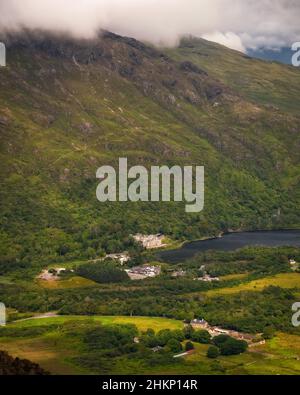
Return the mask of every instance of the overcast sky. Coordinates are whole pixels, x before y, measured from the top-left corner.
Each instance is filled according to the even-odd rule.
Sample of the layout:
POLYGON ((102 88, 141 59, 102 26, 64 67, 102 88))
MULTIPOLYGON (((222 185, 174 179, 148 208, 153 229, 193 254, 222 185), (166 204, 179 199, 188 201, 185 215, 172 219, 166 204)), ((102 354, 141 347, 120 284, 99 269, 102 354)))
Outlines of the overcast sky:
POLYGON ((7 30, 15 30, 22 27, 33 28, 40 28, 57 31, 67 31, 76 36, 85 37, 92 37, 101 28, 142 40, 146 40, 156 44, 169 45, 175 45, 182 35, 191 34, 221 43, 235 49, 244 51, 248 48, 266 47, 271 48, 290 47, 293 42, 300 41, 300 0, 0 0, 0 31, 7 30))

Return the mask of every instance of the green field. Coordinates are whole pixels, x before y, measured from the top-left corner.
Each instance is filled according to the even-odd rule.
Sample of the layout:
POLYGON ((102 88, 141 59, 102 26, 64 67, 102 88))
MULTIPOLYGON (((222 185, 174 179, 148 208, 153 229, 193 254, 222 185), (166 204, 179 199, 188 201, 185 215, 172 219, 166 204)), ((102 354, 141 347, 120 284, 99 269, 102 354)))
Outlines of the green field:
MULTIPOLYGON (((92 371, 78 363, 74 363, 74 358, 80 357, 84 349, 79 335, 73 333, 75 329, 79 334, 82 329, 98 323, 109 326, 115 324, 135 324, 141 332, 149 328, 157 331, 161 329, 179 329, 183 327, 183 322, 161 318, 139 317, 93 317, 72 316, 68 317, 57 317, 25 320, 9 324, 6 328, 15 329, 22 329, 19 335, 12 337, 0 337, 0 349, 8 351, 11 355, 36 361, 47 370, 56 374, 92 374, 101 373, 101 369, 92 371), (41 326, 44 332, 38 335, 32 331, 37 329, 41 331, 41 326)), ((155 363, 149 366, 142 361, 129 357, 112 358, 107 364, 111 363, 109 373, 129 374, 133 372, 137 374, 265 374, 300 374, 300 340, 298 336, 281 333, 277 333, 276 337, 269 341, 264 345, 257 346, 242 355, 226 357, 220 357, 216 360, 210 360, 205 356, 209 345, 196 344, 195 353, 165 365, 155 363)))
POLYGON ((31 327, 43 325, 49 325, 54 324, 61 325, 68 322, 74 322, 72 321, 83 322, 87 321, 89 322, 100 323, 104 325, 108 325, 115 324, 119 325, 124 324, 131 324, 136 325, 139 330, 142 331, 152 328, 156 331, 164 329, 171 329, 171 330, 183 328, 183 324, 181 321, 164 318, 156 317, 158 318, 148 317, 104 316, 93 316, 89 317, 85 316, 57 316, 59 317, 41 318, 36 318, 25 320, 19 321, 9 324, 10 327, 16 327, 20 328, 24 327, 31 327))
POLYGON ((80 355, 81 347, 79 339, 71 340, 63 336, 61 331, 65 324, 76 324, 79 328, 82 323, 88 325, 98 323, 105 325, 117 325, 132 324, 136 325, 139 331, 144 331, 151 328, 157 331, 164 329, 169 329, 174 330, 183 328, 183 323, 179 321, 163 318, 141 317, 106 316, 102 317, 98 316, 94 317, 80 316, 61 316, 58 317, 26 319, 11 323, 6 327, 10 328, 27 329, 39 327, 50 327, 49 332, 47 331, 41 336, 24 336, 24 338, 0 337, 0 349, 8 352, 15 357, 32 360, 38 363, 53 374, 84 374, 93 373, 79 366, 76 366, 69 361, 72 357, 80 355), (55 325, 55 330, 51 327, 55 325))
MULTIPOLYGON (((247 352, 241 355, 226 357, 217 357, 222 366, 226 368, 228 374, 246 374, 261 375, 292 374, 300 374, 300 341, 298 336, 294 336, 283 333, 278 333, 274 339, 267 341, 266 345, 260 345, 252 348, 247 352)), ((206 353, 208 346, 204 345, 198 345, 196 353, 189 356, 187 360, 195 362, 205 362, 206 358, 206 353)))
POLYGON ((75 276, 68 279, 61 279, 56 281, 52 281, 38 280, 37 282, 42 288, 53 289, 67 289, 74 288, 89 287, 97 285, 94 281, 77 276, 75 276))
POLYGON ((237 286, 220 288, 221 289, 215 289, 205 292, 205 296, 211 297, 219 295, 225 295, 238 293, 244 291, 260 291, 269 286, 276 286, 287 289, 300 289, 300 273, 283 273, 274 276, 266 277, 261 279, 243 283, 237 286))

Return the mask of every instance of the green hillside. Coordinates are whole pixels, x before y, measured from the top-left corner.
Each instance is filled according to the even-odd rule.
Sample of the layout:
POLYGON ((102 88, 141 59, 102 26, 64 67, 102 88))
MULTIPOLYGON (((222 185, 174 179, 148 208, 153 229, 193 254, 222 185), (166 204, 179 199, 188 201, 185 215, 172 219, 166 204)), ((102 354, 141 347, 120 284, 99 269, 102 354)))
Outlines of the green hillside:
POLYGON ((8 66, 0 69, 0 128, 1 138, 0 239, 1 275, 33 263, 37 265, 58 259, 91 258, 107 252, 116 252, 135 247, 129 235, 139 232, 162 232, 174 239, 194 239, 230 229, 300 228, 299 155, 300 142, 298 109, 300 100, 297 90, 300 72, 287 66, 248 59, 233 51, 200 40, 183 43, 179 48, 162 52, 132 39, 105 32, 98 40, 83 41, 31 33, 4 38, 8 48, 8 66), (199 214, 185 214, 183 204, 173 203, 126 203, 101 204, 96 199, 96 169, 103 165, 117 165, 118 157, 128 157, 129 165, 204 165, 206 174, 205 210, 199 214))
POLYGON ((181 41, 179 48, 173 49, 166 49, 168 55, 178 61, 180 61, 188 59, 200 67, 209 72, 211 76, 230 86, 240 93, 248 99, 274 109, 278 108, 284 111, 294 113, 295 115, 299 114, 299 110, 300 100, 298 92, 298 88, 300 81, 300 73, 299 68, 289 66, 285 66, 277 62, 268 62, 253 58, 218 44, 197 38, 186 38, 181 41))

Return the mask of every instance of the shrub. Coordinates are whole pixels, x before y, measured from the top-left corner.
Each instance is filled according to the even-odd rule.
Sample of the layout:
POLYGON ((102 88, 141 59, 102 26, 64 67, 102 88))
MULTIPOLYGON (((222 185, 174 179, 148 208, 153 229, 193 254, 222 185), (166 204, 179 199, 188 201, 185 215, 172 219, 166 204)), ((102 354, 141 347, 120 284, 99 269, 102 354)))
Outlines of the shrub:
POLYGON ((191 339, 192 335, 193 335, 194 331, 193 327, 190 325, 186 325, 183 331, 183 332, 186 339, 191 339))
POLYGON ((194 350, 194 344, 192 342, 188 341, 185 346, 185 351, 189 351, 194 350))
POLYGON ((101 264, 94 263, 90 264, 85 264, 78 267, 76 271, 78 275, 100 283, 115 283, 127 281, 129 279, 127 273, 121 269, 113 263, 103 263, 101 264))
POLYGON ((220 335, 213 338, 213 345, 214 343, 217 347, 221 347, 222 345, 222 344, 226 343, 226 340, 227 342, 229 338, 230 340, 230 336, 226 335, 220 335))
POLYGON ((218 347, 214 346, 210 346, 208 349, 207 353, 207 357, 211 359, 215 359, 216 358, 220 355, 220 351, 219 351, 218 347))
POLYGON ((174 353, 176 353, 182 351, 182 347, 181 343, 177 340, 173 338, 169 340, 166 346, 168 350, 169 350, 174 353))
POLYGON ((265 328, 262 335, 263 339, 268 340, 273 338, 275 334, 275 330, 274 328, 269 326, 265 328))
POLYGON ((214 338, 213 342, 220 350, 221 355, 227 356, 230 355, 237 355, 242 353, 246 351, 248 347, 248 345, 246 341, 240 340, 235 339, 227 335, 221 335, 214 338))
POLYGON ((222 345, 220 351, 221 349, 221 355, 225 355, 223 356, 230 355, 238 355, 246 351, 248 347, 248 345, 246 341, 233 339, 234 338, 230 338, 230 340, 229 340, 222 345))
POLYGON ((208 331, 204 330, 195 330, 191 335, 191 339, 192 341, 204 344, 209 344, 211 339, 211 336, 208 331))

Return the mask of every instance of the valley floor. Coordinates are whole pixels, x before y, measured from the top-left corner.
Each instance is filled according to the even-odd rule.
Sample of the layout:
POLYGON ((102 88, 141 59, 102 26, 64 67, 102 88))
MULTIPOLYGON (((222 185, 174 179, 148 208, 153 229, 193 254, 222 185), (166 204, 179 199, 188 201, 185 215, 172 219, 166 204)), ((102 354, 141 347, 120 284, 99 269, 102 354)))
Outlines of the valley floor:
MULTIPOLYGON (((135 324, 140 332, 150 328, 156 331, 163 329, 182 329, 184 324, 180 321, 161 318, 139 317, 106 317, 62 316, 25 320, 11 323, 6 327, 12 330, 22 329, 23 337, 0 337, 0 349, 7 351, 12 355, 36 361, 45 369, 54 374, 101 374, 101 369, 89 369, 79 363, 77 359, 82 351, 82 342, 79 336, 74 336, 67 332, 68 325, 78 329, 93 323, 100 323, 104 325, 121 324, 135 324), (41 327, 45 327, 42 335, 34 335, 34 330, 41 327)), ((300 336, 278 332, 272 340, 268 340, 265 345, 260 345, 241 355, 226 357, 222 356, 215 360, 208 359, 206 355, 209 345, 196 344, 195 352, 168 365, 160 364, 147 365, 144 361, 127 356, 112 359, 109 371, 105 363, 105 373, 114 374, 129 374, 133 372, 137 374, 245 374, 287 374, 296 375, 300 374, 300 336)))

